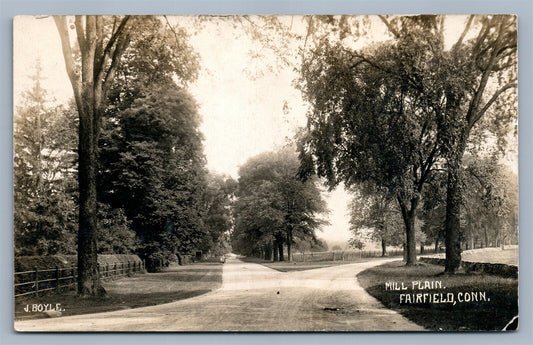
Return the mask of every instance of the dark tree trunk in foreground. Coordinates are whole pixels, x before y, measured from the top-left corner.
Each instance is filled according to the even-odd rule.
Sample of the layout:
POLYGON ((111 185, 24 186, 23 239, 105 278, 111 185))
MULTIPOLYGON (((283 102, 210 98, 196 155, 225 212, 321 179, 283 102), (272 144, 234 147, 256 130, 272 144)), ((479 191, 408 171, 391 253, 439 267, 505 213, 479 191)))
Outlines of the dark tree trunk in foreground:
POLYGON ((278 243, 277 241, 274 241, 273 246, 273 261, 277 262, 278 261, 279 261, 278 243))
POLYGON ((458 136, 459 142, 456 149, 447 160, 448 161, 447 170, 447 190, 446 205, 445 228, 446 261, 445 266, 445 273, 454 274, 461 264, 461 237, 460 218, 462 198, 461 183, 461 164, 466 146, 466 141, 470 131, 465 131, 458 136))
POLYGON ((283 243, 282 241, 278 241, 279 260, 280 261, 284 261, 284 254, 283 243))
POLYGON ((101 289, 98 272, 97 255, 97 203, 96 184, 97 148, 93 136, 93 124, 90 116, 80 116, 79 157, 79 171, 78 175, 79 183, 79 219, 78 242, 78 293, 82 295, 93 295, 101 293, 101 289))
POLYGON ((381 241, 382 254, 382 258, 383 257, 387 256, 386 247, 386 242, 383 238, 381 241))
POLYGON ((446 212, 445 226, 446 232, 445 242, 446 246, 446 257, 445 272, 453 274, 459 268, 461 261, 460 232, 460 213, 461 197, 459 175, 459 164, 449 164, 448 169, 446 212))

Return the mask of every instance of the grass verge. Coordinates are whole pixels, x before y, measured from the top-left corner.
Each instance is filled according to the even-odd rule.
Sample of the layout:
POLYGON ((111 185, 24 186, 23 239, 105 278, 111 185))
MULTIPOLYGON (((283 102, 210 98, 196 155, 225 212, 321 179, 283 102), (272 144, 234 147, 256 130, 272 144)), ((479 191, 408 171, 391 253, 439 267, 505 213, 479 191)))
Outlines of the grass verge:
POLYGON ((245 257, 240 259, 246 262, 257 263, 275 270, 282 272, 302 271, 307 270, 322 268, 341 265, 345 264, 349 264, 361 262, 366 262, 381 259, 384 257, 364 257, 359 259, 347 261, 337 261, 297 262, 290 262, 286 261, 278 262, 274 262, 257 258, 249 257, 245 257))
POLYGON ((42 296, 34 296, 15 298, 15 320, 35 319, 46 317, 45 313, 32 311, 33 305, 48 304, 54 306, 59 303, 62 310, 62 316, 96 313, 149 306, 167 303, 197 296, 214 290, 220 287, 222 283, 222 264, 216 263, 201 263, 182 266, 172 266, 161 272, 155 273, 138 274, 133 276, 113 281, 108 281, 103 284, 107 292, 106 297, 91 297, 81 298, 76 295, 75 291, 68 291, 58 294, 50 294, 42 296), (29 312, 23 310, 28 306, 29 312))
POLYGON ((502 330, 505 326, 518 312, 518 279, 504 278, 489 275, 458 273, 452 276, 442 274, 444 267, 427 264, 423 264, 412 267, 406 267, 400 260, 365 270, 357 275, 358 280, 365 290, 380 301, 388 308, 399 312, 410 320, 430 330, 439 331, 502 330), (428 282, 427 289, 418 289, 423 285, 428 282), (426 296, 425 304, 422 296, 427 293, 432 296, 426 296), (429 300, 436 294, 436 298, 431 304, 429 300), (409 294, 411 299, 410 303, 405 295, 409 294), (404 290, 392 290, 391 287, 399 288, 404 290), (389 283, 388 289, 385 283, 389 283))

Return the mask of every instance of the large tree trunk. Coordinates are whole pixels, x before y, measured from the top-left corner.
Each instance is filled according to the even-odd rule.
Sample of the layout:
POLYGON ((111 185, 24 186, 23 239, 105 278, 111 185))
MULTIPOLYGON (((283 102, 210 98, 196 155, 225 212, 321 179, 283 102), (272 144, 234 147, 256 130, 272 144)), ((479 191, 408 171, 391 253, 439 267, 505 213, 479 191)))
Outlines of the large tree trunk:
POLYGON ((278 260, 279 262, 279 255, 278 246, 278 242, 276 239, 273 244, 273 261, 277 262, 278 260))
POLYGON ((284 261, 284 256, 283 241, 278 241, 279 260, 280 261, 284 261))
POLYGON ((101 289, 98 272, 97 255, 97 205, 96 182, 97 151, 96 141, 93 135, 91 116, 80 116, 79 155, 79 219, 78 242, 78 293, 81 295, 94 295, 101 293, 101 289))
POLYGON ((383 257, 387 256, 386 247, 386 243, 385 239, 382 239, 381 242, 382 253, 382 257, 383 257))
POLYGON ((403 217, 406 233, 406 243, 404 248, 406 261, 406 266, 411 266, 416 265, 417 261, 416 256, 416 249, 415 226, 415 211, 418 204, 418 199, 411 199, 411 207, 412 208, 408 209, 404 202, 399 199, 400 208, 402 212, 402 219, 403 217))
POLYGON ((446 235, 445 239, 446 247, 446 255, 445 272, 452 274, 459 268, 461 262, 460 231, 460 213, 461 199, 460 182, 460 173, 459 168, 460 158, 449 163, 448 168, 447 190, 446 211, 445 230, 446 235))
POLYGON ((410 213, 407 220, 405 220, 406 224, 406 235, 407 247, 406 245, 407 253, 407 258, 406 265, 409 266, 416 265, 417 260, 416 257, 416 248, 415 229, 414 222, 415 218, 413 212, 408 212, 410 213))

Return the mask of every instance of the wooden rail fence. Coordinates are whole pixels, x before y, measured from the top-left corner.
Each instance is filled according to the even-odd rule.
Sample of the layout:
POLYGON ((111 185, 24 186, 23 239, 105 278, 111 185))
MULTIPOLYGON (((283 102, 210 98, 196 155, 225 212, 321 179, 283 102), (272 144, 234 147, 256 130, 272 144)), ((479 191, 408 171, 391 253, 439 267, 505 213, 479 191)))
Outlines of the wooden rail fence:
MULTIPOLYGON (((363 250, 361 251, 334 251, 322 252, 300 253, 295 253, 290 256, 293 262, 310 262, 333 261, 354 261, 361 258, 380 257, 382 254, 381 250, 363 250)), ((392 257, 404 255, 403 249, 389 249, 387 252, 387 256, 392 257)), ((436 253, 433 249, 425 249, 422 254, 427 254, 436 253)), ((421 255, 419 248, 417 248, 417 255, 421 255)))
MULTIPOLYGON (((48 269, 40 270, 36 269, 29 271, 15 272, 15 282, 14 286, 15 292, 15 297, 33 294, 37 296, 44 291, 59 290, 65 288, 71 288, 77 285, 77 266, 62 268, 57 266, 53 269, 48 269)), ((101 279, 111 279, 125 276, 132 273, 145 271, 145 262, 136 261, 132 262, 128 261, 127 263, 101 264, 98 265, 98 272, 101 279)))

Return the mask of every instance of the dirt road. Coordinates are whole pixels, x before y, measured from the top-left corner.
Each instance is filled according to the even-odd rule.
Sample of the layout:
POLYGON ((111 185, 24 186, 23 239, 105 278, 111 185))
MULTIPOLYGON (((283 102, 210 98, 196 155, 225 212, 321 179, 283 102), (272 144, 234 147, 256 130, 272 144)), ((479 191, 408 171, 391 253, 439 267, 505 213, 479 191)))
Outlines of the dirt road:
POLYGON ((236 258, 229 258, 224 266, 223 273, 223 284, 220 289, 204 295, 163 305, 95 314, 91 314, 57 318, 15 322, 15 330, 20 331, 199 331, 395 331, 401 330, 420 331, 425 330, 399 314, 384 307, 360 287, 355 276, 362 270, 391 260, 379 260, 363 263, 350 264, 298 272, 279 272, 258 264, 243 262, 236 258))

